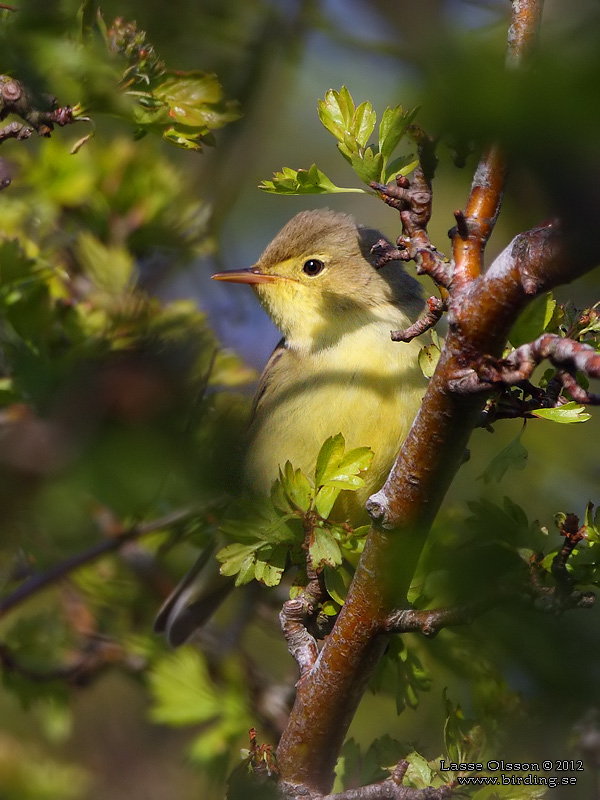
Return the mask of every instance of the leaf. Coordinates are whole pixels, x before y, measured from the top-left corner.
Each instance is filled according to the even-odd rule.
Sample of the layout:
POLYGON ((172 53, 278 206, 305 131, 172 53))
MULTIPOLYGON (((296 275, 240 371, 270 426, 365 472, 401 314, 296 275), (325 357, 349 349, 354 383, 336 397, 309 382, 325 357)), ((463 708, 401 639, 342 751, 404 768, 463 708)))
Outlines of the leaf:
POLYGON ((389 107, 384 111, 380 125, 379 134, 379 149, 382 156, 386 162, 406 132, 407 129, 414 119, 419 109, 415 108, 407 112, 403 112, 402 105, 393 108, 389 107))
POLYGON ((188 646, 184 646, 156 662, 149 672, 149 683, 154 702, 150 712, 151 717, 154 721, 175 726, 181 726, 205 722, 218 715, 221 709, 221 701, 211 681, 204 658, 198 650, 188 646))
POLYGON ((441 351, 438 345, 432 343, 432 344, 421 348, 418 355, 418 363, 425 378, 430 379, 434 373, 441 354, 441 351))
POLYGON ((538 409, 530 412, 535 416, 552 421, 557 423, 568 424, 585 422, 591 418, 591 414, 586 411, 584 406, 573 401, 555 408, 538 409))
POLYGON ((267 586, 275 586, 279 584, 286 565, 288 553, 288 547, 284 545, 279 545, 273 548, 269 547, 262 547, 257 553, 255 559, 255 564, 254 575, 257 580, 267 586))
POLYGON ((553 297, 552 291, 542 295, 529 304, 519 317, 511 330, 508 338, 510 342, 514 347, 518 347, 523 344, 534 340, 544 332, 552 319, 557 304, 553 297))
POLYGON ((375 126, 376 120, 376 115, 373 110, 370 102, 365 101, 357 107, 353 115, 353 130, 356 140, 361 147, 365 147, 375 126))
POLYGON ((341 187, 336 186, 332 181, 313 164, 309 170, 296 170, 286 167, 280 172, 275 172, 271 181, 262 181, 259 185, 260 189, 269 193, 293 195, 336 193, 365 193, 365 190, 359 188, 341 187))
MULTIPOLYGON (((250 564, 254 565, 254 555, 256 550, 260 547, 260 543, 254 542, 250 544, 243 544, 236 542, 221 549, 216 556, 222 565, 220 569, 221 574, 227 576, 232 576, 238 574, 242 569, 247 577, 250 564)), ((251 577, 243 581, 245 584, 255 576, 253 570, 251 577)))
POLYGON ((317 487, 321 486, 334 475, 344 455, 345 449, 345 440, 342 434, 338 433, 337 435, 329 437, 323 444, 320 449, 316 462, 315 477, 315 484, 317 487))
POLYGON ((524 428, 523 428, 517 437, 498 454, 491 461, 479 478, 483 480, 486 485, 493 481, 500 482, 509 469, 523 470, 527 464, 528 452, 521 442, 521 438, 524 428))
POLYGON ((315 509, 320 516, 324 519, 328 518, 340 492, 343 487, 330 486, 320 487, 315 499, 315 509))
POLYGON ((330 597, 334 600, 341 606, 344 602, 347 595, 348 589, 352 580, 352 575, 346 567, 342 565, 335 569, 327 565, 324 566, 323 571, 325 586, 330 597))
POLYGON ((294 470, 290 462, 291 461, 287 461, 284 468, 283 473, 280 469, 280 476, 279 481, 288 499, 292 506, 304 512, 308 512, 313 500, 313 491, 308 479, 300 469, 294 470))
POLYGON ((153 95, 169 107, 169 116, 180 125, 197 128, 206 133, 239 118, 239 111, 231 105, 222 104, 223 98, 222 88, 214 75, 198 71, 182 73, 164 73, 168 76, 153 91, 153 95))
POLYGON ((311 533, 309 548, 309 552, 313 568, 319 572, 325 564, 334 567, 338 566, 343 562, 339 545, 329 531, 317 525, 311 533))
POLYGON ((354 113, 354 104, 351 95, 344 85, 339 92, 332 89, 328 90, 324 100, 319 100, 318 107, 319 117, 322 123, 339 141, 343 141, 346 133, 350 131, 354 113))
POLYGON ((131 254, 122 247, 108 247, 90 233, 81 232, 76 243, 76 253, 81 266, 84 271, 97 287, 112 294, 119 294, 126 290, 131 284, 134 270, 134 263, 131 254))
POLYGON ((369 185, 371 181, 379 182, 382 176, 383 162, 383 158, 380 153, 375 153, 372 148, 366 148, 362 154, 358 153, 356 154, 352 153, 350 159, 352 167, 359 178, 365 183, 369 185))
POLYGON ((413 154, 406 154, 408 155, 398 157, 388 164, 385 168, 382 181, 384 183, 388 183, 397 175, 405 176, 414 170, 419 164, 418 159, 415 159, 413 154))
POLYGON ((424 789, 430 786, 432 782, 432 770, 425 757, 415 751, 405 757, 409 764, 405 777, 406 784, 418 789, 424 789))

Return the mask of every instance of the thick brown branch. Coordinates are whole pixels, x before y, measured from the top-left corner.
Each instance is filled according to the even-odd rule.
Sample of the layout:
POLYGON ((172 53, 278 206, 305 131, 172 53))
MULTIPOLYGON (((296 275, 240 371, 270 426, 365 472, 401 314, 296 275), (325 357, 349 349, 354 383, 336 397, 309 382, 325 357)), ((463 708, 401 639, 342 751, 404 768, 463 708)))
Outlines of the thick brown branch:
POLYGON ((151 532, 175 526, 191 517, 195 512, 191 509, 182 509, 171 513, 152 521, 134 526, 100 542, 84 551, 64 560, 55 566, 42 573, 33 576, 27 580, 14 591, 0 601, 0 619, 11 610, 35 594, 47 588, 65 577, 73 571, 111 552, 117 551, 127 543, 151 532))
MULTIPOLYGON (((497 214, 504 177, 504 164, 499 154, 492 148, 483 167, 478 172, 465 216, 477 215, 479 227, 475 262, 467 258, 460 267, 461 278, 452 284, 449 302, 449 330, 445 346, 418 415, 383 489, 371 497, 367 504, 374 521, 343 608, 312 670, 299 685, 294 708, 277 750, 283 790, 291 797, 323 795, 331 785, 334 765, 348 727, 374 667, 385 648, 385 623, 392 611, 406 606, 406 595, 427 534, 451 482, 462 462, 471 432, 480 418, 484 397, 460 396, 449 390, 449 383, 480 354, 500 357, 512 324, 535 292, 542 292, 591 268, 600 253, 599 245, 574 265, 557 228, 540 228, 518 237, 505 255, 484 276, 479 275, 482 236, 497 214), (525 288, 523 278, 526 270, 530 280, 525 288)), ((513 15, 529 6, 514 2, 513 15)))

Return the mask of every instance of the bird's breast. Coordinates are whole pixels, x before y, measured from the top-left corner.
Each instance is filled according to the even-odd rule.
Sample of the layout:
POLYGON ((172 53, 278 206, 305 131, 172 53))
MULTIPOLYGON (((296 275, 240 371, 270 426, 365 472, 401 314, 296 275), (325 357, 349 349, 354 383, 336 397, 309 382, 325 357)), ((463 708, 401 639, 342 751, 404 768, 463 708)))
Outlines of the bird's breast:
POLYGON ((362 506, 368 495, 380 487, 417 412, 424 389, 424 381, 417 362, 419 343, 393 343, 389 338, 390 324, 380 324, 356 331, 341 338, 336 345, 313 352, 298 351, 291 348, 284 351, 274 364, 270 374, 264 376, 264 387, 251 428, 244 473, 246 482, 252 491, 267 494, 281 467, 288 461, 312 478, 318 452, 324 439, 342 432, 348 449, 361 446, 370 446, 375 454, 372 466, 366 475, 367 489, 356 493, 356 501, 362 506))

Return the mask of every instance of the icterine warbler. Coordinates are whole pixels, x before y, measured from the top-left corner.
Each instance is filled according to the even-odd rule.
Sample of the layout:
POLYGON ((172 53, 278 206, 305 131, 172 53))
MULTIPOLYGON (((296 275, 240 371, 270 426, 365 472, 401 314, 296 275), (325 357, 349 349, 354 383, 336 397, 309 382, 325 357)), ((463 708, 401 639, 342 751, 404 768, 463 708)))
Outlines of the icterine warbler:
MULTIPOLYGON (((255 397, 242 476, 248 491, 266 495, 287 460, 308 475, 313 474, 318 451, 326 438, 342 432, 348 449, 368 445, 374 452, 373 464, 364 476, 366 488, 355 492, 342 492, 331 515, 358 524, 364 523, 366 497, 381 487, 419 407, 425 384, 418 362, 419 343, 393 343, 389 331, 408 327, 424 307, 418 282, 406 274, 400 262, 389 262, 377 270, 371 248, 382 236, 378 231, 358 225, 349 216, 326 209, 300 212, 278 234, 252 268, 214 274, 216 280, 250 284, 283 336, 264 369, 255 397)), ((225 579, 208 589, 197 581, 198 565, 159 612, 156 629, 166 629, 170 643, 179 644, 207 619, 227 591, 225 579)))

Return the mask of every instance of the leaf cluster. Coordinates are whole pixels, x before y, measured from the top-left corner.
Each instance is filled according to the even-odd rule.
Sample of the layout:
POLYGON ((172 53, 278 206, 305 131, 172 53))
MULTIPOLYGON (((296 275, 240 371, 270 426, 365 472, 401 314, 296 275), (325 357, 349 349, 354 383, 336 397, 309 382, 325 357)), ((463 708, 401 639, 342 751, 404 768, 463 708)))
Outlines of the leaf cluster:
POLYGON ((109 29, 98 14, 97 25, 110 51, 121 56, 125 63, 120 82, 122 91, 135 101, 132 109, 138 138, 152 131, 159 134, 170 143, 186 149, 201 151, 203 144, 215 144, 211 132, 240 118, 240 114, 236 104, 225 100, 222 88, 216 76, 198 70, 185 72, 168 70, 155 52, 154 47, 147 41, 145 32, 137 29, 137 24, 117 18, 109 29))
MULTIPOLYGON (((389 107, 383 113, 379 127, 377 144, 368 144, 376 124, 376 114, 370 102, 366 101, 356 106, 348 89, 344 86, 338 91, 332 89, 327 92, 324 99, 319 101, 318 109, 319 117, 323 125, 337 140, 338 150, 352 168, 360 180, 368 186, 373 182, 386 183, 396 175, 406 175, 414 169, 417 163, 412 155, 402 155, 390 161, 391 157, 399 144, 407 135, 418 109, 406 111, 399 105, 393 108, 389 107)), ((328 194, 344 192, 366 192, 362 189, 337 186, 313 164, 308 170, 296 170, 286 167, 280 172, 275 173, 272 180, 262 182, 259 187, 265 191, 278 194, 328 194)))
POLYGON ((236 576, 236 585, 242 585, 254 579, 268 586, 278 586, 285 569, 291 565, 305 569, 307 553, 311 568, 318 572, 325 571, 325 582, 333 600, 341 605, 351 578, 352 563, 356 563, 364 542, 365 529, 354 529, 330 518, 341 491, 354 491, 365 486, 361 473, 368 469, 373 457, 372 451, 367 446, 346 451, 344 436, 337 434, 324 441, 317 458, 314 476, 310 478, 287 461, 272 488, 270 498, 244 500, 237 506, 235 515, 221 524, 221 531, 232 541, 217 553, 223 575, 236 576))

